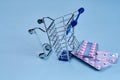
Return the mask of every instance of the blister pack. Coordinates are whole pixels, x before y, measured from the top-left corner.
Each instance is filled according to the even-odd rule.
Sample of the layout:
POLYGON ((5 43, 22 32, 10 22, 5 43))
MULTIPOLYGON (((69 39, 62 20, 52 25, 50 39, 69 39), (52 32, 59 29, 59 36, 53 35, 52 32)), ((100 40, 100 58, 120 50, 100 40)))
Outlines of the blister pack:
POLYGON ((79 50, 73 53, 73 55, 85 62, 91 66, 98 70, 101 70, 106 68, 112 65, 110 64, 112 63, 116 63, 116 62, 118 58, 118 54, 117 53, 115 54, 111 54, 107 52, 102 52, 98 51, 98 44, 96 43, 89 42, 84 40, 81 44, 79 50))

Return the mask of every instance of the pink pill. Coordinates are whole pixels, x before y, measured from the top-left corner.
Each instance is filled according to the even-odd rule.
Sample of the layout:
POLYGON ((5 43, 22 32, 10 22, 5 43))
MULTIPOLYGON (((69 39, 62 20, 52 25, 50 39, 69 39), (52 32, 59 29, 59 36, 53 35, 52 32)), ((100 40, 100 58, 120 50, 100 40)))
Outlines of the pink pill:
POLYGON ((91 50, 95 50, 95 47, 91 47, 91 50))
POLYGON ((108 59, 104 58, 103 61, 106 62, 107 60, 108 59))
POLYGON ((83 43, 82 46, 87 46, 87 43, 83 43))
POLYGON ((84 49, 80 49, 80 53, 84 53, 85 50, 84 49))
POLYGON ((84 40, 84 43, 88 43, 88 41, 84 40))
POLYGON ((90 61, 90 63, 93 67, 94 64, 94 61, 90 61))
POLYGON ((95 50, 97 48, 92 47, 91 50, 95 50))
POLYGON ((85 50, 86 49, 82 48, 79 50, 84 52, 85 50))
POLYGON ((85 48, 81 48, 81 51, 85 51, 85 48))
POLYGON ((104 52, 104 56, 107 56, 109 54, 106 52, 104 52))
POLYGON ((91 53, 94 53, 95 50, 90 50, 91 53))
POLYGON ((100 62, 101 60, 101 58, 97 58, 97 61, 100 62))
POLYGON ((84 57, 80 55, 79 58, 82 59, 84 57))
POLYGON ((111 57, 110 62, 114 63, 116 61, 114 60, 116 59, 112 58, 111 57))
POLYGON ((97 47, 95 46, 97 45, 92 45, 93 48, 97 47))
POLYGON ((84 61, 87 62, 88 62, 89 59, 88 58, 84 58, 84 61))
POLYGON ((94 54, 94 52, 89 52, 89 54, 94 54))
POLYGON ((92 57, 94 56, 94 53, 91 53, 89 54, 91 58, 92 57))
POLYGON ((101 66, 100 65, 96 65, 96 67, 99 71, 101 68, 101 66))
POLYGON ((80 55, 83 55, 84 53, 84 51, 80 51, 80 55))
POLYGON ((97 50, 96 55, 99 55, 101 53, 98 51, 97 50))
POLYGON ((95 46, 91 46, 91 48, 95 49, 97 47, 95 46))
POLYGON ((94 56, 94 52, 90 52, 89 54, 93 54, 94 56))
POLYGON ((82 45, 82 48, 86 48, 86 45, 82 45))
POLYGON ((105 61, 103 63, 104 65, 108 65, 106 64, 109 62, 105 61))
POLYGON ((87 44, 87 42, 84 42, 83 45, 86 46, 87 44))

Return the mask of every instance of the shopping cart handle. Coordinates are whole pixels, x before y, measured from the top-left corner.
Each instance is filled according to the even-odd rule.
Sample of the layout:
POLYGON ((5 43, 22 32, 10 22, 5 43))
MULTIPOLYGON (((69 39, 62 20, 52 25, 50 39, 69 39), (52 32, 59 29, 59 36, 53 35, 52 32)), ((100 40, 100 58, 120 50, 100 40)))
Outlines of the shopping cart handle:
POLYGON ((78 11, 80 14, 84 12, 84 8, 80 8, 79 10, 78 8, 78 11))
POLYGON ((77 22, 80 15, 81 14, 84 12, 84 8, 80 8, 79 10, 78 8, 78 12, 79 12, 75 20, 77 22))
POLYGON ((71 22, 67 29, 66 34, 67 36, 69 32, 70 32, 71 28, 75 27, 77 24, 78 19, 81 13, 82 14, 84 12, 84 8, 80 8, 79 10, 78 8, 78 13, 76 19, 71 21, 71 22))
POLYGON ((76 26, 77 24, 78 19, 81 13, 82 14, 84 12, 84 8, 80 8, 79 10, 78 8, 78 12, 79 12, 76 18, 76 19, 71 22, 72 27, 76 26))
POLYGON ((39 27, 34 27, 36 28, 30 29, 27 31, 31 34, 35 33, 35 30, 38 29, 44 32, 46 31, 44 30, 43 29, 39 27))

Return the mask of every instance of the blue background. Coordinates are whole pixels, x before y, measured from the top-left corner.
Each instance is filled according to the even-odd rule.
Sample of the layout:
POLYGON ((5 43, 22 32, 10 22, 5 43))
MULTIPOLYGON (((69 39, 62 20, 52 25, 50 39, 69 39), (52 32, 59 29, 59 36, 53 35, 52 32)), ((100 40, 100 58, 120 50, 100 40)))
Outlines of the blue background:
POLYGON ((39 44, 36 38, 36 36, 32 36, 26 31, 30 28, 32 28, 36 26, 40 26, 36 22, 38 18, 41 18, 45 16, 49 16, 53 18, 72 12, 76 10, 81 7, 85 7, 85 12, 81 15, 77 26, 75 28, 75 34, 77 38, 79 41, 86 40, 99 43, 99 48, 101 51, 116 52, 120 53, 120 46, 119 48, 120 42, 120 15, 119 17, 120 11, 120 1, 118 0, 0 0, 0 80, 119 80, 120 78, 120 64, 119 60, 118 63, 107 69, 103 71, 97 71, 89 67, 80 61, 74 58, 69 62, 64 62, 58 61, 55 54, 50 56, 48 60, 42 60, 36 55, 40 50, 39 44))

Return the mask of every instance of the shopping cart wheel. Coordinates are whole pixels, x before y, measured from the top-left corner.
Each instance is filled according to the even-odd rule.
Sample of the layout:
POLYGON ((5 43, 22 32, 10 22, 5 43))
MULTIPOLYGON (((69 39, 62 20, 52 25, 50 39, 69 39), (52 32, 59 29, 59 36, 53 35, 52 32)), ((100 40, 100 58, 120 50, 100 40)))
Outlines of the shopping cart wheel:
POLYGON ((52 50, 51 46, 47 43, 44 43, 42 46, 44 50, 44 52, 39 54, 39 57, 42 59, 47 59, 47 58, 51 52, 52 50))
POLYGON ((47 43, 45 43, 44 42, 43 47, 46 51, 51 51, 52 50, 51 46, 47 43))
POLYGON ((31 34, 35 33, 34 29, 30 29, 27 31, 31 34))
POLYGON ((39 56, 42 60, 43 59, 46 57, 46 54, 44 53, 40 53, 39 56))
POLYGON ((39 19, 37 20, 38 24, 44 23, 44 20, 43 19, 39 19))

